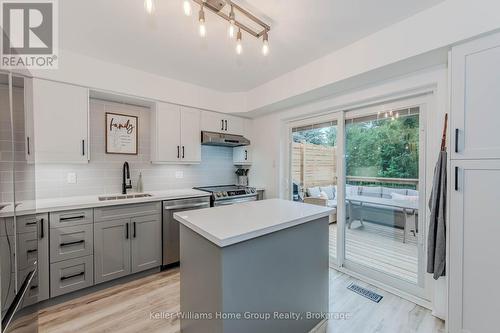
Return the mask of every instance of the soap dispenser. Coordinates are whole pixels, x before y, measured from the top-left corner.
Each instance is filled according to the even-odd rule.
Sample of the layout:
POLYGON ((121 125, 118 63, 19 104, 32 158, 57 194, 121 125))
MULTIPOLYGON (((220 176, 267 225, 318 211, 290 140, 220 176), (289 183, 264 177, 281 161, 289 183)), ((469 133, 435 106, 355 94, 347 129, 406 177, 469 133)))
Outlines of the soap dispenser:
POLYGON ((140 172, 139 175, 137 183, 137 191, 138 193, 142 193, 143 191, 143 187, 142 172, 140 172))

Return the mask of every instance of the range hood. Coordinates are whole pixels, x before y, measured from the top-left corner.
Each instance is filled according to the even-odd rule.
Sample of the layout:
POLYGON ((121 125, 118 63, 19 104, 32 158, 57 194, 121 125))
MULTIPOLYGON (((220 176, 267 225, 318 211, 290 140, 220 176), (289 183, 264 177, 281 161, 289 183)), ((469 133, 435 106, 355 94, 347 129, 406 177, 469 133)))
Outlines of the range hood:
POLYGON ((240 135, 235 135, 231 134, 202 131, 202 135, 201 140, 202 145, 221 146, 232 147, 245 146, 250 145, 250 140, 240 135))

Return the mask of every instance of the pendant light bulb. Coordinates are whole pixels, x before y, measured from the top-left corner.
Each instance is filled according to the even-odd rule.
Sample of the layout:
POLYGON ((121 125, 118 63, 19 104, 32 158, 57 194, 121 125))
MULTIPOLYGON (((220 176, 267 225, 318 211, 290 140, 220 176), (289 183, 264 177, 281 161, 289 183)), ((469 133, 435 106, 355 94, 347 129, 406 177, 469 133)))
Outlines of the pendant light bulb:
POLYGON ((190 0, 183 0, 183 6, 184 14, 187 16, 191 16, 192 14, 192 9, 191 5, 190 0))
POLYGON ((267 56, 269 52, 269 39, 267 30, 266 30, 263 35, 263 39, 262 54, 265 56, 267 56))
POLYGON ((154 0, 145 0, 144 3, 144 7, 146 12, 150 15, 152 15, 154 13, 155 9, 155 5, 154 0))
POLYGON ((199 33, 201 37, 205 37, 206 35, 205 16, 204 9, 204 5, 203 3, 199 12, 199 33))
POLYGON ((230 23, 228 31, 229 38, 231 38, 231 39, 235 37, 236 26, 235 25, 235 15, 233 6, 231 4, 231 10, 229 16, 229 21, 230 23))
POLYGON ((239 29, 237 35, 236 52, 239 56, 241 54, 243 50, 242 43, 242 36, 241 29, 239 29))

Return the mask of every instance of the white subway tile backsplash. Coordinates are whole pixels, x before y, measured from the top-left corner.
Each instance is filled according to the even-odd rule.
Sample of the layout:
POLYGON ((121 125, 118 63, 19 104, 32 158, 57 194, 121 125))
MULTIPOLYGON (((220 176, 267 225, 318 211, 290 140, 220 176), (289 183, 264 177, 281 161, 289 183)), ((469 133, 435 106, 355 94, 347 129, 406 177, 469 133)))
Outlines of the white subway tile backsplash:
POLYGON ((233 163, 232 148, 220 147, 202 146, 202 163, 197 165, 158 165, 150 163, 150 111, 146 108, 96 100, 91 100, 90 107, 90 138, 91 160, 88 164, 80 165, 57 165, 37 164, 36 171, 37 198, 43 198, 86 195, 95 195, 121 192, 122 168, 124 160, 129 162, 133 185, 135 189, 139 173, 142 172, 144 190, 149 191, 170 189, 189 188, 196 186, 202 186, 224 184, 232 184, 236 182, 235 169, 233 163), (111 112, 134 115, 139 117, 139 147, 138 155, 125 155, 105 154, 105 144, 104 131, 105 112, 111 112), (66 177, 69 172, 77 173, 77 184, 67 184, 66 177), (177 179, 175 175, 176 171, 183 171, 183 179, 177 179))

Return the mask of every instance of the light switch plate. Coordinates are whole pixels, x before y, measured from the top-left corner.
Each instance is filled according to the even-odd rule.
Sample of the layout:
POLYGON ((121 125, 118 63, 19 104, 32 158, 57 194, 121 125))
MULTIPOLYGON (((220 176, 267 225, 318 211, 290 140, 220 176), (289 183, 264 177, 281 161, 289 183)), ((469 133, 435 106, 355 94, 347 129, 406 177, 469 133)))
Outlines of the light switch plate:
POLYGON ((184 178, 183 177, 183 171, 176 171, 175 174, 175 178, 180 179, 184 178))
POLYGON ((67 183, 70 184, 76 184, 77 182, 77 174, 74 172, 71 172, 67 173, 67 183))

